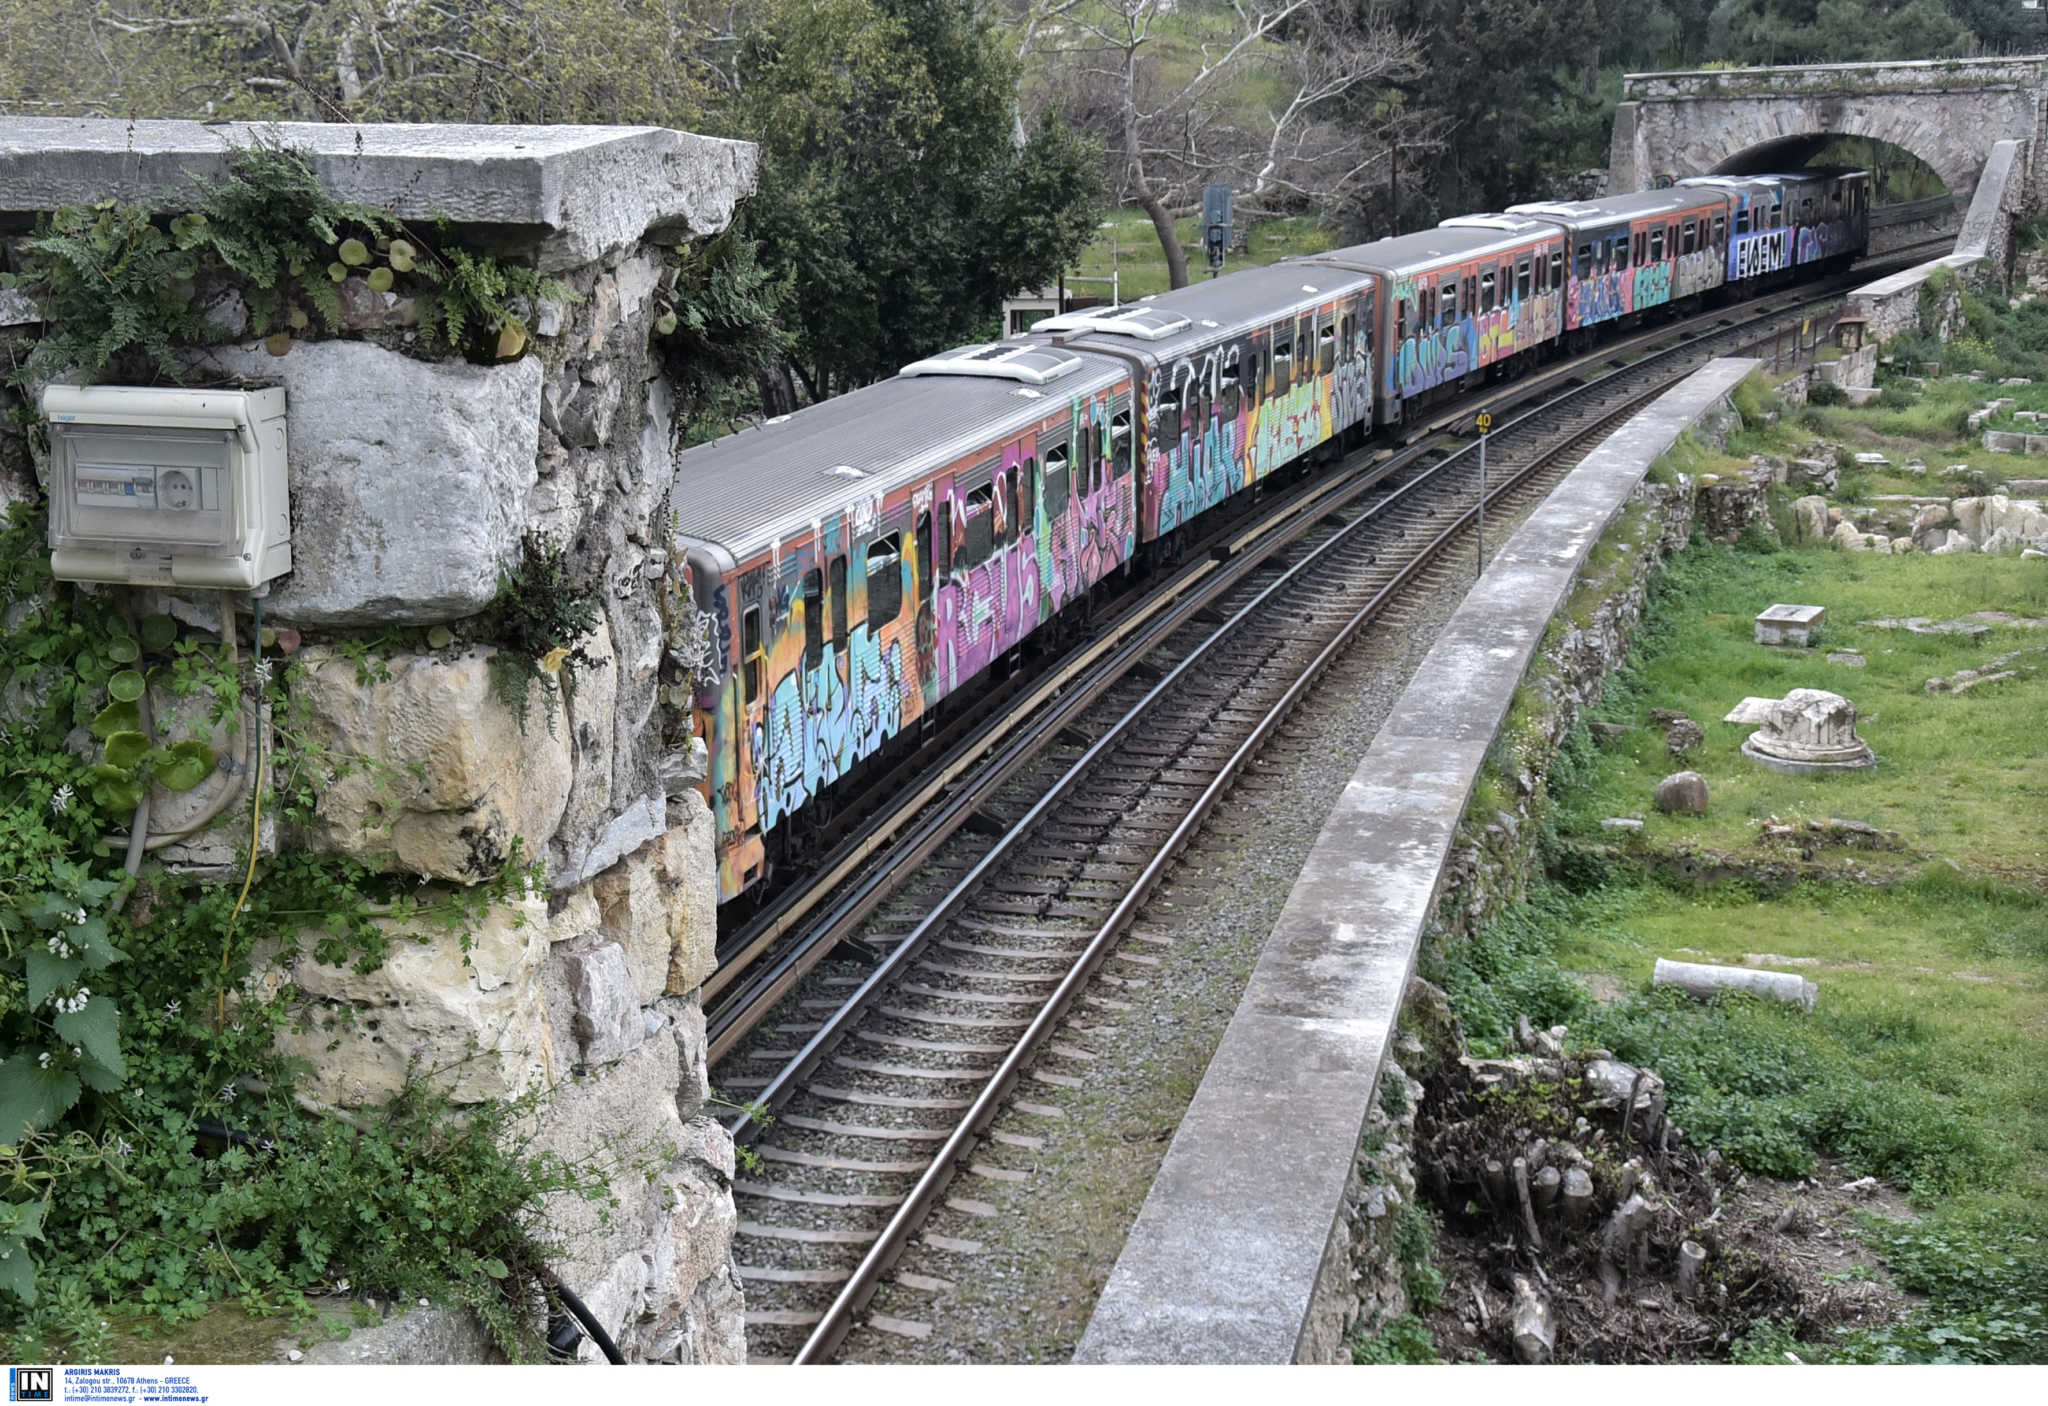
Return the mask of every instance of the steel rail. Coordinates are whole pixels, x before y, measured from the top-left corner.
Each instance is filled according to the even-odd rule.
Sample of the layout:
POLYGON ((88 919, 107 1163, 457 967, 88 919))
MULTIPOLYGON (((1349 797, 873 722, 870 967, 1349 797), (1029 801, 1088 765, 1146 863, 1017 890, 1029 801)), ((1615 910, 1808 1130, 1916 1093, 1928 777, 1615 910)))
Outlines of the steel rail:
MULTIPOLYGON (((1031 755, 1121 679, 1131 665, 1278 552, 1304 536, 1319 515, 1348 505, 1388 476, 1439 450, 1432 434, 1463 419, 1454 412, 1398 450, 1369 446, 1350 457, 1355 461, 1214 546, 1213 557, 1184 569, 1029 687, 1024 698, 962 739, 893 808, 839 848, 811 884, 744 941, 705 985, 705 998, 713 997, 814 910, 827 892, 833 901, 802 942, 711 1012, 711 1058, 728 1054, 754 1022, 894 891, 889 875, 930 855, 958 828, 958 820, 1029 763, 1031 755), (918 822, 902 840, 904 854, 889 869, 860 875, 859 869, 961 776, 973 772, 976 786, 918 822), (1058 706, 1049 716, 1033 716, 1057 698, 1058 706), (1031 725, 1019 732, 1018 718, 1032 717, 1031 725), (1078 679, 1083 689, 1061 696, 1078 679)), ((1605 378, 1570 385, 1586 368, 1677 337, 1676 343, 1646 353, 1622 369, 1634 370, 1787 312, 1828 300, 1806 287, 1752 299, 1748 320, 1731 323, 1725 308, 1648 331, 1479 396, 1494 405, 1519 405, 1560 390, 1543 408, 1558 406, 1605 378)))
MULTIPOLYGON (((1361 604, 1309 662, 1222 765, 1103 922, 960 1119, 794 1358, 793 1365, 815 1364, 829 1358, 976 1145, 1023 1074, 1179 856, 1264 745, 1363 628, 1382 613, 1389 602, 1449 549, 1477 519, 1479 507, 1466 507, 1361 604)), ((1081 775, 1095 754, 1148 714, 1173 681, 1213 646, 1239 631, 1265 602, 1315 560, 1398 501, 1392 495, 1349 524, 1232 616, 1124 716, 1112 731, 1072 765, 1055 790, 1011 830, 1020 837, 1036 814, 1081 775)), ((1537 454, 1489 489, 1488 501, 1504 501, 1559 456, 1664 392, 1669 382, 1660 382, 1537 454)), ((886 968, 920 944, 919 936, 945 919, 992 860, 993 851, 896 950, 886 968)), ((1476 445, 1462 449, 1401 488, 1399 494, 1437 482, 1438 475, 1476 450, 1476 445)), ((1644 367, 1641 361, 1587 384, 1577 394, 1589 394, 1644 367)), ((1499 432, 1506 434, 1548 415, 1557 407, 1545 406, 1521 414, 1499 432)), ((849 1012, 885 975, 880 969, 846 1005, 849 1012)))

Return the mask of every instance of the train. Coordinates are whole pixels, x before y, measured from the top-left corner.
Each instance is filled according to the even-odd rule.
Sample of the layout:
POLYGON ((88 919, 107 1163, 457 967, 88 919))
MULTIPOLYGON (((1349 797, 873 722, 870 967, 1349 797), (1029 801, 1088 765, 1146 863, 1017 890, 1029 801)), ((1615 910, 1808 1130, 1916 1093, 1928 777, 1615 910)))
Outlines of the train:
POLYGON ((1652 314, 1845 268, 1867 243, 1869 179, 1862 170, 1808 169, 1789 173, 1695 177, 1655 191, 1454 217, 1433 228, 1248 269, 1126 304, 1071 311, 1036 323, 1028 333, 917 359, 891 378, 677 454, 671 489, 672 541, 702 644, 686 681, 692 730, 705 741, 722 904, 763 892, 777 865, 815 847, 831 810, 894 767, 937 728, 949 701, 1019 655, 1072 634, 1107 581, 1177 557, 1204 516, 1277 473, 1348 452, 1400 426, 1428 405, 1593 343, 1652 314))

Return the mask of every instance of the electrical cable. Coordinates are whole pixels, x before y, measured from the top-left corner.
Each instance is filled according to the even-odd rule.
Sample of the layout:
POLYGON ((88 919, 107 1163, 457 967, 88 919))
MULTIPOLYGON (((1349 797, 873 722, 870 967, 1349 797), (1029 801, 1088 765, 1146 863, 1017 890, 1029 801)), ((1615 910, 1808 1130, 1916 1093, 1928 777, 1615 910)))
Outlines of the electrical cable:
POLYGON ((581 1299, 555 1276, 553 1272, 543 1267, 536 1274, 544 1289, 559 1300, 578 1321, 610 1363, 614 1365, 627 1365, 625 1358, 612 1339, 581 1299))
MULTIPOLYGON (((217 982, 217 1030, 226 1026, 226 984, 235 927, 250 892, 260 846, 260 819, 266 757, 261 722, 260 683, 256 725, 254 782, 251 794, 251 835, 245 880, 226 925, 217 982)), ((261 597, 252 595, 252 670, 260 669, 262 656, 261 597)), ((224 610, 224 629, 231 638, 235 622, 232 612, 224 610)))

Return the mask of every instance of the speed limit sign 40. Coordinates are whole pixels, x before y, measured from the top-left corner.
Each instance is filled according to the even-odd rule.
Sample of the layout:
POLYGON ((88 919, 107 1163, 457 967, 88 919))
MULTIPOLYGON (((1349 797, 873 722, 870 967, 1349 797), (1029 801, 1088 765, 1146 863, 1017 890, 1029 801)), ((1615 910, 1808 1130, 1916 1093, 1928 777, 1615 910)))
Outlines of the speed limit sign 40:
POLYGON ((1490 412, 1480 412, 1476 418, 1477 429, 1483 434, 1489 432, 1492 424, 1492 417, 1490 412))

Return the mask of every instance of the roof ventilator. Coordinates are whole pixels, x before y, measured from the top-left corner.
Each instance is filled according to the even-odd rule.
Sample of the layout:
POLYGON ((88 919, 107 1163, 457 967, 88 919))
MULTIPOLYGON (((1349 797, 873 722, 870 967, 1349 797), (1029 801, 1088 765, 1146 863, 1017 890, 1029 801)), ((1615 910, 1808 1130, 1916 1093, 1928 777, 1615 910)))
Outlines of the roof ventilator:
POLYGON ((1060 349, 1036 343, 1000 342, 959 347, 909 364, 901 369, 902 376, 975 376, 1009 380, 1040 386, 1082 367, 1081 358, 1060 349))
POLYGON ((1032 326, 1032 333, 1093 332, 1130 337, 1148 341, 1158 341, 1184 330, 1193 325, 1188 317, 1166 310, 1138 305, 1117 305, 1109 307, 1087 309, 1059 315, 1039 321, 1032 326))

